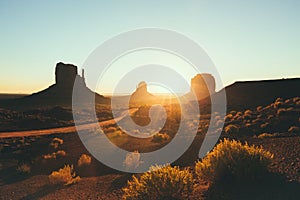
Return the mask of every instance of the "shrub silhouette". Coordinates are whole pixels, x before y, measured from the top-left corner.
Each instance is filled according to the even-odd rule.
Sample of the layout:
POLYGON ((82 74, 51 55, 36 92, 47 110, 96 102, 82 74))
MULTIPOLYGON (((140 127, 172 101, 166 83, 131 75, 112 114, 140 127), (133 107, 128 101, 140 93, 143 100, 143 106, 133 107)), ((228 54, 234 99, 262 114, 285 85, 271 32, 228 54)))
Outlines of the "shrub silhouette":
POLYGON ((79 159, 78 161, 78 165, 79 167, 82 166, 91 164, 91 156, 85 155, 87 154, 82 154, 79 159))
POLYGON ((167 134, 160 133, 156 133, 158 134, 153 135, 152 142, 159 143, 166 141, 170 138, 169 137, 167 134))
POLYGON ((226 126, 225 129, 224 128, 226 134, 237 134, 239 130, 239 127, 235 125, 230 124, 226 126))
POLYGON ((141 155, 137 150, 132 152, 127 153, 126 157, 123 163, 127 170, 128 169, 135 169, 140 166, 140 164, 144 163, 140 160, 141 155))
POLYGON ((138 200, 142 199, 147 200, 158 199, 156 200, 171 199, 186 199, 192 193, 193 189, 193 177, 191 173, 188 168, 181 170, 177 167, 172 167, 168 165, 161 168, 157 166, 151 168, 149 172, 142 174, 140 178, 133 176, 133 180, 129 181, 127 187, 123 188, 124 194, 122 199, 131 200, 138 200))
POLYGON ((299 133, 299 127, 295 126, 291 126, 288 130, 289 133, 299 133))
POLYGON ((233 140, 233 141, 225 139, 215 147, 202 161, 198 161, 195 167, 195 171, 199 179, 204 179, 208 180, 212 183, 221 183, 233 181, 240 182, 238 181, 253 180, 263 174, 267 171, 267 166, 273 157, 273 156, 270 152, 266 151, 260 147, 250 146, 247 143, 243 145, 241 142, 233 140))
POLYGON ((43 155, 42 157, 47 160, 48 159, 56 159, 58 157, 65 157, 66 156, 66 152, 63 150, 58 150, 57 152, 53 152, 52 154, 43 155))
POLYGON ((63 140, 59 138, 54 138, 50 144, 50 146, 54 148, 55 149, 57 149, 59 145, 62 145, 63 144, 63 140))
POLYGON ((17 167, 17 171, 23 174, 29 174, 31 171, 31 167, 27 164, 23 163, 25 164, 22 164, 17 167))
POLYGON ((262 133, 258 135, 257 138, 269 138, 277 136, 276 134, 264 133, 262 133))
POLYGON ((77 174, 74 172, 74 168, 73 165, 65 165, 64 168, 62 168, 57 171, 53 171, 49 176, 49 181, 53 184, 59 184, 70 185, 76 183, 80 180, 80 177, 75 175, 77 174))

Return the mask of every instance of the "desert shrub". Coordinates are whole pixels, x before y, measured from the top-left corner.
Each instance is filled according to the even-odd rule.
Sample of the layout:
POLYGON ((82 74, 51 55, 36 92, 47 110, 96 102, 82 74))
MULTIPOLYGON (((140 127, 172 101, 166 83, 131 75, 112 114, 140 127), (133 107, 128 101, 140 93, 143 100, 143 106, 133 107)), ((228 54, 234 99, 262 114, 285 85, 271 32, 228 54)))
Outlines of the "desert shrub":
POLYGON ((147 200, 158 199, 156 200, 171 199, 187 199, 193 190, 193 177, 189 169, 180 170, 178 166, 176 167, 172 167, 169 165, 162 167, 152 167, 149 172, 143 173, 139 179, 134 175, 132 180, 128 182, 127 187, 123 188, 124 194, 122 199, 131 200, 141 200, 139 199, 147 200))
POLYGON ((246 123, 245 126, 247 128, 249 128, 253 125, 250 123, 246 123))
POLYGON ((295 126, 291 126, 288 130, 289 133, 298 133, 299 131, 299 127, 295 126))
POLYGON ((123 136, 123 132, 120 130, 115 130, 117 131, 113 132, 113 136, 111 137, 117 138, 123 136))
POLYGON ((25 174, 27 174, 31 172, 31 167, 29 165, 24 163, 24 164, 19 165, 16 170, 20 173, 25 174))
POLYGON ((227 116, 226 114, 225 121, 231 121, 233 118, 233 116, 230 112, 227 116))
POLYGON ((53 171, 49 176, 49 181, 53 184, 59 184, 70 185, 76 183, 80 180, 80 177, 78 176, 76 176, 76 174, 74 171, 73 165, 65 165, 64 168, 62 168, 57 171, 53 171))
POLYGON ((257 112, 261 112, 263 110, 263 106, 259 106, 256 108, 257 112))
POLYGON ((294 97, 293 100, 294 103, 298 102, 299 100, 300 102, 300 97, 294 97))
POLYGON ((229 112, 231 113, 230 114, 234 115, 232 116, 236 115, 237 111, 233 110, 229 112))
POLYGON ((268 122, 266 122, 262 124, 261 123, 260 128, 265 129, 271 126, 270 125, 268 122))
POLYGON ((280 116, 286 115, 287 113, 286 109, 282 108, 277 110, 277 115, 280 116))
POLYGON ((104 132, 107 133, 111 133, 116 131, 117 129, 116 128, 111 126, 111 127, 106 128, 104 132))
POLYGON ((243 113, 246 115, 252 115, 253 112, 251 110, 247 110, 243 113))
POLYGON ((236 125, 234 125, 230 124, 226 126, 224 130, 226 134, 237 134, 239 130, 239 127, 236 125))
POLYGON ((78 161, 78 165, 79 167, 82 166, 91 164, 91 156, 85 155, 87 154, 82 154, 79 159, 78 161))
POLYGON ((282 98, 278 98, 274 101, 277 102, 282 102, 284 100, 282 98))
POLYGON ((55 149, 57 149, 59 145, 62 145, 63 144, 63 140, 59 138, 54 138, 50 144, 50 146, 51 146, 55 149))
POLYGON ((151 141, 156 143, 160 143, 168 140, 169 139, 169 135, 161 133, 158 133, 154 135, 153 136, 151 141))
POLYGON ((66 156, 66 152, 62 150, 58 150, 60 151, 54 152, 51 154, 43 155, 42 157, 45 159, 56 159, 58 157, 62 157, 66 156))
POLYGON ((142 165, 142 161, 140 159, 140 153, 138 151, 135 151, 127 153, 126 157, 123 163, 127 170, 128 169, 135 169, 140 166, 141 163, 142 165))
POLYGON ((279 101, 277 101, 274 103, 274 107, 275 109, 280 108, 283 106, 283 102, 279 101))
POLYGON ((212 183, 223 183, 227 181, 237 181, 254 180, 254 179, 267 171, 267 166, 273 157, 273 156, 270 152, 266 151, 261 147, 249 146, 247 143, 243 145, 241 142, 233 140, 224 139, 202 160, 197 162, 195 168, 195 172, 199 179, 204 179, 208 180, 212 183))
POLYGON ((276 136, 274 134, 266 133, 262 133, 258 135, 257 138, 268 138, 276 136))
POLYGON ((242 116, 243 114, 243 113, 239 111, 240 112, 237 112, 235 116, 242 116))

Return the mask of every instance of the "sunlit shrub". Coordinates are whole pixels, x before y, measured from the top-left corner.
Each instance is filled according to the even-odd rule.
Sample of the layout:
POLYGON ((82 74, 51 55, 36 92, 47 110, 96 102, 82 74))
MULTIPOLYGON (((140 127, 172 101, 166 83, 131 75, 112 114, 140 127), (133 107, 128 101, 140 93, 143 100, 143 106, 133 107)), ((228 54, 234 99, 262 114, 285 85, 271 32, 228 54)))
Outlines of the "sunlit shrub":
POLYGON ((79 166, 90 165, 91 163, 91 156, 85 155, 87 154, 82 154, 79 159, 78 162, 78 166, 81 167, 79 166))
POLYGON ((257 138, 267 138, 274 137, 274 134, 266 133, 262 133, 258 135, 257 138))
POLYGON ((54 148, 55 149, 57 149, 59 145, 62 145, 63 144, 63 140, 59 138, 54 138, 50 144, 50 146, 54 148))
POLYGON ((233 117, 233 116, 230 112, 227 116, 226 114, 225 121, 231 121, 233 117))
POLYGON ((252 115, 253 112, 251 110, 247 110, 243 113, 246 115, 252 115))
POLYGON ((266 151, 260 147, 250 146, 246 143, 245 145, 238 141, 225 139, 220 143, 202 160, 197 162, 195 167, 195 171, 199 179, 204 179, 208 180, 212 183, 221 183, 225 182, 229 180, 234 181, 255 179, 255 177, 259 176, 267 170, 267 166, 270 162, 273 156, 270 152, 266 151))
POLYGON ((65 165, 64 168, 62 168, 57 171, 53 171, 49 176, 49 181, 53 184, 59 184, 70 185, 76 183, 80 180, 80 177, 78 176, 76 176, 76 174, 74 171, 73 165, 65 165))
POLYGON ((277 110, 277 114, 278 116, 282 116, 286 114, 287 114, 287 113, 286 109, 282 108, 277 110))
POLYGON ((155 167, 151 168, 149 172, 144 173, 140 178, 133 176, 133 180, 129 181, 127 187, 123 188, 124 194, 122 199, 131 200, 141 200, 139 199, 147 200, 158 199, 156 200, 173 199, 188 199, 188 196, 192 193, 193 189, 193 177, 189 169, 180 170, 179 167, 172 167, 169 165, 162 167, 155 167))
POLYGON ((140 166, 141 163, 142 165, 142 161, 140 159, 140 153, 138 151, 135 151, 127 153, 126 157, 123 163, 127 170, 128 169, 135 169, 140 166))
POLYGON ((263 110, 263 106, 259 106, 256 108, 257 112, 261 112, 263 110))
POLYGON ((20 173, 25 174, 27 174, 31 172, 31 167, 29 165, 24 163, 24 164, 19 165, 16 170, 20 173))
POLYGON ((262 124, 261 123, 260 128, 265 129, 271 126, 270 125, 268 122, 266 122, 262 124))
POLYGON ((111 133, 116 131, 117 129, 116 128, 111 126, 112 127, 109 127, 105 129, 105 133, 111 133))
POLYGON ((152 142, 159 143, 166 141, 169 139, 169 135, 161 133, 156 133, 158 134, 153 135, 152 140, 152 142))
POLYGON ((298 133, 299 131, 299 127, 295 126, 291 126, 288 130, 289 133, 298 133))
POLYGON ((236 115, 237 111, 233 110, 229 112, 231 113, 230 114, 234 115, 232 116, 236 115))
POLYGON ((59 157, 65 157, 66 156, 66 152, 64 150, 60 150, 56 152, 54 152, 51 154, 43 155, 42 157, 45 159, 55 159, 59 157))
POLYGON ((236 125, 234 125, 230 124, 226 126, 224 130, 226 134, 237 134, 239 130, 239 127, 236 125))
POLYGON ((123 136, 123 132, 120 130, 115 130, 117 131, 113 132, 113 136, 111 137, 117 138, 123 136))
POLYGON ((279 108, 283 106, 283 102, 279 101, 276 101, 273 106, 274 106, 275 109, 279 108))

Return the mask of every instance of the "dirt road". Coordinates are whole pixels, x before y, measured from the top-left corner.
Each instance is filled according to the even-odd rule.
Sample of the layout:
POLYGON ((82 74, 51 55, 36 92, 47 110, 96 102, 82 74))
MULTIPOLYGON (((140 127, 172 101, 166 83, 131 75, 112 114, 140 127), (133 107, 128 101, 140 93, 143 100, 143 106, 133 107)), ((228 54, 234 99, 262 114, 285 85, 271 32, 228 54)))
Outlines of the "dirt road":
MULTIPOLYGON (((113 119, 104 121, 97 123, 86 124, 78 125, 77 127, 73 126, 56 128, 47 129, 39 130, 20 131, 12 132, 0 132, 0 139, 3 138, 21 137, 36 136, 46 135, 55 134, 69 133, 73 132, 78 131, 89 129, 96 128, 99 126, 97 125, 106 126, 112 124, 121 120, 128 115, 128 111, 124 111, 121 115, 122 116, 113 119)), ((136 108, 128 110, 130 115, 137 111, 137 109, 136 108)))

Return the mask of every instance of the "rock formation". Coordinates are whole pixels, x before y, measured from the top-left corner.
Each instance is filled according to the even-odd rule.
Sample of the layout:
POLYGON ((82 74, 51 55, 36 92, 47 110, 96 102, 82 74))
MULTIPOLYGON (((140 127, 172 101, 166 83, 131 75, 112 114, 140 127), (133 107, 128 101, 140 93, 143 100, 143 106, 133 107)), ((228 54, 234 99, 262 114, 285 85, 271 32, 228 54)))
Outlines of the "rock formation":
MULTIPOLYGON (((210 74, 204 73, 202 74, 198 74, 191 79, 191 92, 194 92, 198 100, 204 99, 205 98, 215 93, 215 80, 213 76, 210 74)), ((190 93, 189 96, 191 95, 190 93)))
POLYGON ((78 71, 77 66, 70 64, 65 64, 61 62, 57 64, 55 70, 55 83, 48 88, 44 90, 25 97, 20 99, 16 100, 16 104, 20 105, 33 106, 50 106, 54 105, 65 106, 72 106, 72 97, 74 81, 76 80, 79 81, 79 88, 81 94, 82 92, 82 97, 89 95, 95 95, 95 103, 109 103, 110 101, 109 99, 102 96, 90 90, 86 85, 84 75, 84 69, 82 72, 82 76, 78 75, 78 71))
POLYGON ((146 82, 142 81, 143 82, 140 82, 136 88, 136 91, 131 95, 130 100, 130 104, 150 104, 155 100, 155 96, 148 92, 147 90, 147 86, 146 82))

